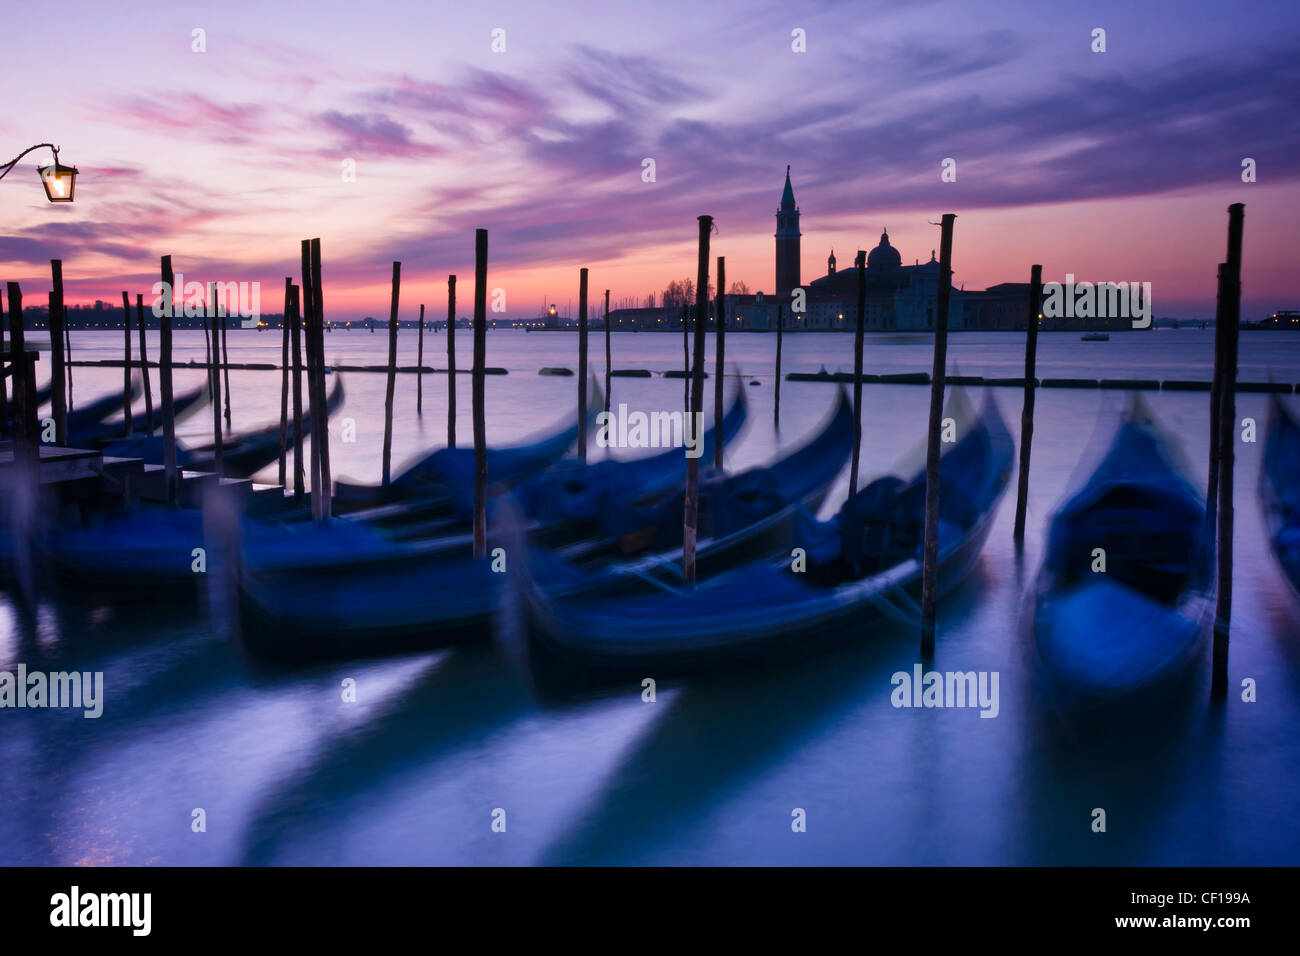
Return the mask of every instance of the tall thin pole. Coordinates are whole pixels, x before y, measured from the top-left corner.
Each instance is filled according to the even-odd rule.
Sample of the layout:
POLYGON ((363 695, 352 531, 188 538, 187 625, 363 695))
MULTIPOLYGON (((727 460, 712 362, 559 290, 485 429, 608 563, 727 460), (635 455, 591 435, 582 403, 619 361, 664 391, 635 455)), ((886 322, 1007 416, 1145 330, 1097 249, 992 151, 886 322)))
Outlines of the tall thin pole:
POLYGON ((382 483, 386 488, 391 482, 391 462, 393 407, 396 371, 398 319, 401 263, 395 260, 392 265, 391 293, 390 298, 389 343, 385 406, 385 423, 382 465, 382 483))
POLYGON ((1228 249, 1223 287, 1225 294, 1222 313, 1225 324, 1222 374, 1219 447, 1220 459, 1218 523, 1218 589, 1213 648, 1212 698, 1219 700, 1226 698, 1232 599, 1234 509, 1233 499, 1235 451, 1233 437, 1236 413, 1235 396, 1238 356, 1244 204, 1236 203, 1229 207, 1228 249))
POLYGON ((866 250, 858 250, 855 260, 855 266, 857 274, 857 300, 854 351, 854 377, 853 394, 854 440, 851 462, 849 493, 850 497, 856 493, 858 484, 862 430, 862 389, 866 286, 865 273, 866 250))
POLYGON ((292 291, 292 282, 290 277, 286 277, 285 282, 284 305, 282 327, 282 362, 278 473, 278 480, 281 488, 287 487, 287 444, 289 381, 290 302, 292 291))
POLYGON ((456 447, 456 364, 455 341, 456 313, 456 275, 448 275, 447 355, 448 359, 448 404, 447 447, 452 448, 456 447))
POLYGON ((13 400, 12 404, 14 461, 19 483, 26 483, 31 472, 33 456, 40 454, 36 444, 36 436, 30 427, 31 407, 36 397, 29 391, 26 373, 26 354, 22 314, 23 310, 21 289, 19 283, 9 282, 7 286, 10 338, 10 365, 13 382, 13 400))
POLYGON ((67 401, 65 379, 66 366, 63 347, 66 319, 64 304, 62 266, 61 260, 53 259, 51 263, 53 288, 49 311, 52 368, 51 373, 51 407, 56 429, 56 440, 59 445, 67 445, 67 401))
POLYGON ((1027 318, 1024 396, 1022 412, 1018 490, 1013 539, 1017 545, 1023 544, 1027 506, 1036 385, 1036 356, 1042 283, 1042 265, 1036 264, 1031 267, 1031 278, 1027 318))
POLYGON ((581 462, 585 463, 587 459, 587 429, 586 425, 588 401, 587 386, 588 342, 588 268, 580 268, 578 367, 578 455, 581 462))
POLYGON ((34 538, 33 529, 37 508, 36 498, 39 486, 40 452, 37 437, 34 379, 34 365, 29 363, 25 346, 22 311, 22 295, 18 282, 9 282, 7 286, 11 343, 10 368, 13 379, 13 426, 14 486, 4 498, 11 507, 10 515, 11 529, 7 535, 13 542, 15 552, 12 558, 20 585, 21 607, 25 615, 33 614, 36 606, 33 552, 34 538))
POLYGON ((172 367, 172 318, 176 293, 170 255, 161 257, 161 277, 164 284, 166 301, 160 321, 160 395, 163 431, 166 495, 168 504, 173 507, 177 504, 179 476, 177 465, 172 367))
POLYGON ((610 307, 610 290, 606 288, 604 292, 605 356, 605 387, 604 410, 609 413, 611 398, 612 386, 611 382, 612 366, 610 307))
POLYGON ((124 432, 125 436, 131 436, 133 432, 131 392, 131 381, 132 349, 131 342, 132 318, 128 291, 122 290, 122 299, 124 318, 124 354, 123 377, 123 400, 124 432))
POLYGON ((940 437, 946 377, 946 355, 951 274, 952 237, 955 214, 947 213, 942 218, 940 277, 937 292, 934 356, 932 373, 926 470, 924 531, 923 546, 921 654, 923 658, 932 657, 934 649, 937 596, 937 564, 938 552, 937 531, 940 500, 940 437))
POLYGON ((292 371, 293 421, 294 499, 300 502, 304 494, 305 472, 303 456, 303 383, 302 379, 303 367, 301 306, 305 301, 301 295, 301 287, 290 284, 290 311, 286 318, 292 327, 292 336, 293 367, 292 371))
MULTIPOLYGON (((704 357, 707 309, 708 305, 709 243, 713 219, 708 215, 698 216, 699 227, 694 354, 690 378, 690 400, 688 407, 692 413, 685 427, 698 438, 699 431, 695 424, 696 416, 703 400, 704 357)), ((696 578, 696 548, 699 500, 699 458, 690 455, 687 459, 687 475, 684 506, 683 541, 683 580, 686 587, 694 588, 696 578)))
POLYGON ((318 444, 316 440, 316 419, 318 415, 318 399, 315 393, 315 367, 314 344, 312 333, 312 318, 314 310, 314 299, 312 291, 312 264, 311 243, 309 239, 303 239, 300 246, 302 281, 301 307, 304 324, 304 348, 306 364, 306 384, 311 444, 309 458, 312 518, 317 521, 321 520, 320 502, 317 490, 321 482, 318 444))
POLYGON ((718 256, 716 261, 717 277, 717 289, 715 313, 715 372, 714 395, 714 467, 718 470, 722 470, 724 451, 723 428, 725 333, 725 257, 718 256))
POLYGON ((425 306, 422 302, 420 308, 418 326, 417 349, 417 415, 422 414, 422 391, 423 369, 423 343, 425 320, 425 306))
MULTIPOLYGON (((217 303, 217 313, 220 317, 221 341, 221 360, 224 383, 224 409, 225 425, 227 434, 232 433, 231 393, 229 373, 230 367, 228 351, 227 331, 228 321, 228 310, 223 304, 217 303)), ((215 323, 214 325, 214 343, 215 341, 215 323)))
POLYGON ((328 429, 328 418, 326 390, 323 333, 324 324, 321 243, 319 238, 312 238, 311 243, 311 256, 313 315, 312 330, 316 368, 316 392, 320 405, 312 405, 312 421, 315 432, 312 445, 319 445, 320 495, 321 520, 329 520, 332 515, 332 483, 328 429))
POLYGON ((781 369, 783 332, 783 303, 779 302, 777 318, 777 340, 775 366, 774 420, 774 428, 779 429, 780 413, 781 369))
POLYGON ((472 388, 472 407, 475 463, 474 486, 473 549, 475 558, 482 559, 486 553, 486 504, 487 478, 484 382, 486 353, 485 349, 488 234, 487 229, 476 229, 472 388))
POLYGON ((152 437, 154 433, 154 413, 153 398, 146 343, 146 324, 143 306, 143 296, 140 292, 136 295, 136 312, 139 336, 140 366, 143 378, 144 393, 146 410, 146 422, 148 435, 152 437))
MULTIPOLYGON (((202 316, 202 326, 204 334, 205 350, 205 365, 209 370, 208 378, 210 387, 211 378, 210 371, 214 361, 209 320, 210 300, 213 293, 214 283, 208 283, 208 301, 205 301, 202 316)), ((212 400, 219 405, 219 399, 215 390, 212 394, 212 400)))
POLYGON ((224 474, 224 446, 221 419, 222 411, 222 385, 219 340, 217 330, 217 308, 215 294, 215 283, 209 283, 207 307, 204 313, 210 313, 211 324, 212 358, 207 370, 211 398, 214 463, 213 468, 218 476, 224 474))

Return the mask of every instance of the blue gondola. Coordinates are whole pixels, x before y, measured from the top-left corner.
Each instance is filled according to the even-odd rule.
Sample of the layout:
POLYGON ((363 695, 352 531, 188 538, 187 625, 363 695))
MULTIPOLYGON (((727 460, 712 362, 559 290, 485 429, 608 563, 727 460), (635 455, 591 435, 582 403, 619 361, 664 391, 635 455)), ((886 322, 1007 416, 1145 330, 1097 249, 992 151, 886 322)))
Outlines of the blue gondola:
MULTIPOLYGON (((227 477, 240 478, 250 477, 277 459, 279 452, 279 423, 225 439, 223 443, 222 473, 227 477)), ((160 428, 155 427, 157 434, 120 439, 102 447, 103 454, 111 456, 141 458, 150 463, 162 464, 164 448, 160 428)), ((181 468, 192 471, 215 471, 215 453, 213 444, 185 445, 177 444, 177 462, 181 468)), ((326 402, 326 415, 332 415, 342 404, 345 397, 341 375, 335 374, 326 402)), ((201 399, 206 405, 207 389, 202 387, 196 395, 186 396, 190 403, 184 409, 186 415, 193 414, 201 399)), ((310 408, 303 413, 300 428, 306 437, 310 428, 310 408)), ((294 440, 294 424, 290 422, 287 429, 287 446, 291 451, 294 440)), ((178 402, 178 420, 183 406, 178 402)))
MULTIPOLYGON (((509 546, 496 560, 502 564, 469 558, 463 539, 444 539, 417 544, 381 543, 376 537, 364 538, 354 525, 337 544, 329 543, 328 529, 314 538, 286 538, 274 545, 264 542, 248 550, 240 591, 244 643, 254 654, 274 658, 367 656, 488 638, 504 585, 515 583, 527 545, 509 546)), ((854 431, 843 393, 833 413, 813 439, 772 466, 785 486, 772 488, 761 469, 712 483, 703 491, 714 519, 702 529, 697 553, 702 567, 721 565, 789 546, 791 517, 799 505, 816 504, 847 461, 854 431)), ((558 555, 535 551, 534 577, 554 593, 570 595, 651 590, 655 576, 674 574, 681 543, 681 514, 670 506, 663 511, 645 510, 628 519, 628 527, 659 520, 667 526, 641 540, 634 554, 615 546, 614 530, 606 531, 599 564, 587 553, 584 568, 558 555)), ((684 456, 679 448, 675 453, 679 483, 685 475, 684 456)), ((622 525, 608 513, 603 520, 622 525)))
MULTIPOLYGON (((557 656, 570 663, 597 670, 653 667, 671 671, 773 651, 804 653, 819 642, 861 636, 884 615, 903 613, 919 593, 925 476, 923 471, 909 480, 883 476, 854 495, 831 521, 819 522, 806 513, 795 541, 805 551, 806 567, 800 571, 787 550, 779 561, 759 560, 718 575, 690 591, 671 589, 629 597, 556 599, 539 585, 524 589, 525 615, 534 653, 557 656)), ((991 524, 995 505, 1007 483, 1014 445, 990 396, 981 413, 940 460, 939 583, 943 592, 957 585, 974 565, 991 524)))
POLYGON ((1185 675, 1202 644, 1211 615, 1213 544, 1202 498, 1182 475, 1172 442, 1161 433, 1141 402, 1137 402, 1084 487, 1064 504, 1052 520, 1033 605, 1034 640, 1042 672, 1055 703, 1067 711, 1092 711, 1165 685, 1185 675))

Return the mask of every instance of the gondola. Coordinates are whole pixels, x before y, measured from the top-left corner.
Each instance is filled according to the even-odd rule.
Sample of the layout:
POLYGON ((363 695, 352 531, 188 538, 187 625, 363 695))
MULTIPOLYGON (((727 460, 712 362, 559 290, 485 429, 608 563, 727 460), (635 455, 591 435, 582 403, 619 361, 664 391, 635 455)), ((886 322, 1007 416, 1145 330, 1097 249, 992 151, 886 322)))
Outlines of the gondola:
MULTIPOLYGON (((380 507, 391 503, 421 500, 429 511, 444 510, 457 506, 463 508, 472 495, 475 457, 473 447, 442 448, 419 457, 399 467, 387 486, 366 484, 340 479, 334 482, 333 496, 335 513, 341 514, 380 507)), ((575 422, 520 445, 487 449, 488 484, 503 489, 541 471, 565 454, 577 442, 579 425, 575 422)), ((593 427, 601 405, 600 390, 595 388, 595 399, 588 406, 587 431, 593 427)))
MULTIPOLYGON (((256 655, 276 659, 364 657, 487 639, 503 590, 529 547, 520 542, 478 561, 466 554, 466 542, 444 539, 417 544, 381 542, 352 526, 334 543, 325 528, 312 530, 321 546, 286 539, 277 547, 265 543, 247 550, 241 584, 241 629, 245 647, 256 655)), ((851 453, 853 430, 846 399, 841 393, 834 412, 812 440, 770 467, 784 485, 770 483, 761 469, 716 482, 703 495, 713 503, 711 524, 703 528, 698 550, 701 566, 717 566, 788 546, 791 515, 797 506, 818 503, 851 453)), ((604 564, 581 567, 558 555, 538 549, 534 560, 545 562, 547 586, 564 595, 641 591, 652 588, 655 571, 680 560, 681 514, 670 507, 662 512, 642 512, 628 520, 636 528, 648 517, 666 521, 663 539, 651 534, 632 555, 613 547, 603 548, 604 564), (671 544, 669 552, 649 553, 665 539, 671 544)), ((677 449, 677 469, 684 478, 684 459, 677 449)))
POLYGON ((1095 711, 1168 685, 1185 675, 1203 642, 1211 614, 1213 546, 1202 498, 1183 476, 1174 444, 1162 432, 1141 401, 1136 401, 1102 459, 1081 490, 1066 501, 1050 522, 1045 557, 1033 598, 1032 621, 1034 644, 1042 675, 1054 703, 1064 711, 1095 711))
MULTIPOLYGON (((224 439, 223 444, 222 475, 233 478, 249 478, 276 460, 279 453, 279 423, 224 439)), ((163 440, 160 434, 122 439, 103 445, 102 450, 106 456, 140 458, 150 463, 161 464, 163 460, 163 440)), ((215 470, 215 450, 213 444, 195 445, 177 444, 177 465, 185 470, 206 472, 215 470)), ((326 415, 332 415, 342 404, 345 397, 341 375, 336 374, 326 401, 326 415)), ((305 437, 310 430, 310 408, 303 413, 300 427, 305 437)), ((294 440, 294 424, 290 422, 287 429, 286 445, 291 450, 294 440)), ((205 399, 207 392, 205 388, 199 390, 205 399)), ((186 413, 194 413, 191 406, 186 413)))
MULTIPOLYGON (((609 460, 588 464, 560 456, 577 440, 576 427, 570 427, 531 443, 487 451, 489 493, 495 497, 508 488, 538 529, 546 527, 560 534, 547 540, 554 545, 581 535, 611 502, 621 507, 634 489, 633 500, 649 500, 662 495, 681 481, 681 450, 671 448, 659 454, 626 461, 609 460)), ((335 481, 335 513, 354 515, 399 537, 426 537, 436 533, 452 533, 471 519, 473 449, 443 449, 418 459, 398 473, 390 490, 335 481)), ((741 389, 734 389, 723 420, 724 443, 732 442, 747 420, 747 401, 741 389)), ((701 437, 702 461, 712 461, 715 437, 711 428, 701 437)), ((597 397, 589 407, 589 426, 596 422, 601 402, 597 397)))
POLYGON ((1300 600, 1300 424, 1275 394, 1271 400, 1270 415, 1259 482, 1259 498, 1270 545, 1295 596, 1300 600))
MULTIPOLYGON (((753 561, 700 583, 694 590, 663 589, 630 597, 556 599, 533 580, 520 591, 530 652, 596 671, 653 668, 660 674, 775 653, 804 654, 819 643, 862 636, 883 616, 903 614, 919 595, 925 479, 923 470, 908 480, 890 476, 879 478, 848 500, 835 518, 821 523, 805 512, 797 538, 803 561, 787 552, 778 560, 753 561)), ((1009 475, 1014 444, 990 395, 978 417, 959 428, 962 437, 940 458, 939 585, 944 592, 961 582, 978 557, 1009 475)))
MULTIPOLYGON (((68 429, 70 434, 75 434, 78 429, 95 425, 122 408, 123 400, 121 391, 101 397, 83 405, 77 405, 67 413, 68 429)), ((142 382, 138 376, 132 376, 130 395, 132 403, 138 399, 142 391, 142 382)))
MULTIPOLYGON (((79 448, 97 448, 132 439, 125 438, 124 419, 120 418, 106 421, 72 421, 70 416, 68 446, 79 448)), ((175 398, 174 403, 174 420, 179 423, 191 417, 207 405, 210 400, 210 390, 206 384, 175 398)), ((132 414, 132 434, 143 437, 148 437, 148 417, 146 411, 132 414)), ((154 431, 160 432, 162 425, 161 409, 154 408, 154 431)), ((121 400, 118 396, 117 402, 120 407, 121 400)))

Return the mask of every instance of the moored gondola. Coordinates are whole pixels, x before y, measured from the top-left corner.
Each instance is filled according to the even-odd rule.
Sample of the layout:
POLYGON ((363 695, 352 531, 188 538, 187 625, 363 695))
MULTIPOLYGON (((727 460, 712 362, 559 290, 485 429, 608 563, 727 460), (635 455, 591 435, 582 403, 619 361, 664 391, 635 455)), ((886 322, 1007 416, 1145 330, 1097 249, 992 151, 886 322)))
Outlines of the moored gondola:
MULTIPOLYGON (((527 544, 492 540, 486 561, 471 558, 465 538, 446 538, 417 543, 391 542, 384 546, 374 537, 361 540, 372 547, 364 554, 351 547, 305 548, 286 538, 277 549, 263 545, 247 551, 241 583, 241 631, 246 648, 260 656, 279 659, 370 656, 490 638, 492 619, 507 586, 522 567, 527 544)), ((834 411, 811 441, 772 466, 783 476, 801 472, 785 489, 771 487, 759 468, 706 490, 716 505, 716 519, 699 542, 700 566, 711 567, 788 547, 792 515, 797 506, 818 500, 842 469, 851 450, 853 428, 842 394, 834 411)), ((668 525, 644 541, 634 558, 614 547, 601 548, 605 560, 580 567, 558 555, 537 549, 533 560, 544 563, 546 588, 568 595, 652 590, 656 573, 679 560, 672 551, 650 553, 656 539, 680 550, 681 516, 670 508, 657 517, 668 525)), ((678 472, 685 475, 684 459, 677 449, 678 472)), ((351 539, 363 533, 354 525, 345 532, 351 539)), ((647 515, 640 514, 629 520, 640 523, 647 515)))
MULTIPOLYGON (((568 665, 596 671, 656 668, 658 674, 772 653, 804 654, 819 643, 862 636, 884 616, 903 613, 919 594, 925 477, 923 471, 907 481, 892 476, 878 479, 851 498, 832 521, 820 522, 805 513, 798 541, 802 555, 753 562, 715 576, 692 590, 669 589, 627 597, 556 599, 534 581, 521 590, 531 653, 560 658, 568 665)), ((1013 443, 990 396, 979 416, 962 429, 962 437, 942 456, 939 528, 939 584, 945 592, 963 580, 977 558, 1009 475, 1013 443)))
POLYGON ((1033 599, 1032 620, 1034 644, 1041 672, 1054 704, 1066 711, 1094 711, 1168 686, 1187 674, 1207 631, 1211 613, 1213 546, 1203 501, 1183 474, 1172 439, 1162 433, 1143 402, 1137 401, 1083 488, 1066 501, 1050 522, 1045 558, 1033 599))

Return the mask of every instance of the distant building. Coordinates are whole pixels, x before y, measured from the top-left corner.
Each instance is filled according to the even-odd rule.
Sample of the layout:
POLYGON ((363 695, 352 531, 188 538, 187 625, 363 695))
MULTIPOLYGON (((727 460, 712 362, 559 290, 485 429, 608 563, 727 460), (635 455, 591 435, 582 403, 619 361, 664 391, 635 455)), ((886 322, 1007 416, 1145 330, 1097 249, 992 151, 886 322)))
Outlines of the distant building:
MULTIPOLYGON (((854 264, 840 271, 833 248, 828 256, 826 274, 805 283, 801 277, 800 210, 795 200, 789 165, 776 215, 775 250, 775 293, 726 294, 727 329, 742 331, 775 331, 779 318, 784 329, 794 331, 850 331, 856 328, 858 277, 854 264), (796 289, 803 291, 805 310, 798 315, 792 311, 796 289)), ((929 260, 907 266, 885 230, 866 257, 864 326, 874 332, 923 332, 935 329, 941 268, 933 249, 929 260)), ((1002 283, 981 291, 967 291, 954 284, 949 295, 948 328, 954 330, 1024 331, 1027 326, 1029 283, 1002 283)), ((613 330, 681 330, 683 316, 678 308, 611 309, 610 319, 613 330)), ((1132 329, 1130 318, 1071 318, 1044 319, 1043 330, 1094 330, 1117 331, 1132 329)), ((1300 314, 1280 313, 1279 327, 1285 322, 1300 328, 1300 314)))
POLYGON ((1255 323, 1242 323, 1243 327, 1247 326, 1256 329, 1279 330, 1285 329, 1300 330, 1300 311, 1292 310, 1283 310, 1275 312, 1270 316, 1255 323))

